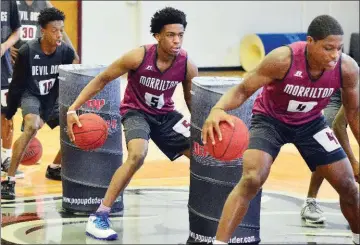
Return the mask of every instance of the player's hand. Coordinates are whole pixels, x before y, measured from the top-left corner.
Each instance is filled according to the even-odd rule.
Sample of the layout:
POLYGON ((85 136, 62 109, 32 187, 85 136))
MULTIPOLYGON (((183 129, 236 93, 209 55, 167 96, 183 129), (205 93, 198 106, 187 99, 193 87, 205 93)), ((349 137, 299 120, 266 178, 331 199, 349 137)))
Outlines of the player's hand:
POLYGON ((5 54, 6 50, 5 44, 3 42, 1 45, 1 57, 5 54))
POLYGON ((75 137, 73 133, 73 126, 75 123, 78 127, 82 127, 82 126, 77 115, 75 111, 68 111, 67 116, 67 133, 69 138, 71 142, 73 142, 75 141, 75 137))
POLYGON ((10 48, 11 60, 12 64, 14 65, 16 59, 18 55, 18 49, 14 47, 12 47, 10 48))
POLYGON ((13 119, 6 119, 5 117, 5 123, 4 127, 6 131, 6 139, 10 139, 11 136, 13 132, 13 119))
POLYGON ((360 183, 359 181, 360 181, 359 166, 359 162, 355 160, 356 161, 352 162, 351 163, 354 173, 354 175, 356 182, 360 183))
POLYGON ((221 121, 225 121, 231 125, 234 128, 234 124, 230 115, 226 113, 223 109, 219 108, 213 108, 210 112, 210 113, 203 126, 202 131, 202 140, 205 145, 207 142, 208 137, 209 137, 213 145, 215 144, 214 131, 214 129, 218 136, 220 142, 222 140, 222 136, 219 124, 221 121))

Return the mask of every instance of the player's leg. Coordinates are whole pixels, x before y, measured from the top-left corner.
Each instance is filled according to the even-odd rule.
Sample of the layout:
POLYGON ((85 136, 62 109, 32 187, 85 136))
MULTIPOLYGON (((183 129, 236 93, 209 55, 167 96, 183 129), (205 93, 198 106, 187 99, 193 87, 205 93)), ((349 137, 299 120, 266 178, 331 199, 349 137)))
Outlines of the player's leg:
POLYGON ((151 127, 151 132, 150 137, 163 153, 172 161, 183 155, 190 158, 190 120, 185 117, 180 113, 176 111, 172 111, 164 115, 154 116, 148 116, 151 127))
POLYGON ((21 107, 24 120, 24 130, 20 137, 17 140, 14 145, 13 153, 11 159, 10 166, 7 172, 8 177, 6 181, 1 182, 2 187, 1 192, 3 199, 15 199, 15 190, 14 192, 15 184, 15 174, 22 159, 26 149, 30 141, 36 134, 43 124, 43 122, 40 117, 40 113, 41 107, 40 100, 36 97, 30 94, 25 91, 21 100, 21 107))
MULTIPOLYGON (((58 126, 59 126, 59 108, 58 99, 56 99, 54 106, 53 106, 46 108, 45 104, 43 107, 44 109, 42 115, 41 115, 43 119, 48 125, 52 130, 58 126)), ((62 159, 61 155, 61 151, 60 148, 52 163, 48 165, 45 176, 49 179, 56 180, 61 180, 61 159, 62 159)))
POLYGON ((148 148, 148 143, 150 132, 150 127, 144 115, 140 112, 131 110, 125 114, 122 120, 127 145, 128 155, 126 160, 116 171, 113 176, 104 198, 96 213, 91 215, 89 218, 86 229, 86 234, 97 239, 109 240, 113 240, 117 238, 116 232, 110 228, 108 216, 110 212, 111 207, 120 194, 126 187, 135 173, 142 165, 147 154, 148 148))
POLYGON ((342 212, 349 223, 352 231, 358 235, 360 231, 359 224, 359 192, 350 163, 344 151, 331 130, 327 125, 324 118, 320 118, 311 122, 302 129, 304 130, 299 129, 297 138, 294 143, 312 171, 316 169, 323 176, 324 176, 340 195, 340 204, 342 212))
POLYGON ((254 115, 251 122, 249 147, 244 154, 243 159, 243 172, 240 180, 229 195, 225 203, 216 233, 216 239, 215 243, 227 243, 231 237, 236 228, 242 221, 247 212, 250 202, 256 195, 268 177, 273 162, 277 156, 282 145, 289 142, 292 134, 291 130, 285 125, 274 119, 260 115, 254 115))
MULTIPOLYGON (((310 226, 319 226, 323 225, 326 219, 320 206, 316 199, 321 185, 324 179, 324 178, 319 171, 316 170, 312 172, 307 198, 304 203, 304 204, 300 213, 301 217, 305 220, 306 224, 310 226)), ((339 110, 341 105, 341 93, 342 92, 338 91, 331 97, 329 105, 324 109, 324 115, 327 123, 329 127, 331 127, 335 117, 339 110)))

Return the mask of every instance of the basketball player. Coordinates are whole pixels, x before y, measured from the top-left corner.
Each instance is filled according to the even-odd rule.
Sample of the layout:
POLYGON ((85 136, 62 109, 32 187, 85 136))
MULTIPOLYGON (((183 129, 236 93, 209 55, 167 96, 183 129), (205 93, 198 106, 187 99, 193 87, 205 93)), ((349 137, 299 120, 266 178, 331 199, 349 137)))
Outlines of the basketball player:
MULTIPOLYGON (((10 121, 16 112, 18 107, 21 106, 24 123, 24 129, 22 134, 15 144, 7 179, 1 183, 2 188, 1 193, 3 199, 15 199, 15 191, 14 193, 15 181, 14 174, 30 141, 45 122, 52 129, 59 125, 58 98, 58 92, 59 88, 58 79, 58 66, 62 64, 67 64, 76 63, 74 51, 69 46, 62 42, 65 14, 56 8, 46 8, 40 12, 38 18, 39 26, 41 26, 42 37, 28 42, 19 49, 19 54, 15 62, 14 69, 13 80, 9 87, 7 102, 8 102, 8 109, 6 115, 6 119, 10 121)), ((59 152, 57 158, 61 157, 59 152)))
POLYGON ((359 143, 359 68, 357 64, 352 58, 341 52, 343 44, 343 30, 340 24, 333 18, 327 15, 323 15, 316 18, 309 24, 307 42, 296 42, 286 47, 279 47, 268 54, 258 67, 247 75, 242 83, 226 92, 212 109, 203 126, 202 137, 205 144, 208 139, 214 143, 214 129, 220 140, 219 121, 231 120, 226 111, 240 107, 245 100, 263 86, 263 90, 259 95, 254 103, 249 146, 243 157, 243 173, 240 181, 230 194, 226 200, 217 231, 215 244, 226 244, 236 228, 241 222, 248 209, 249 203, 255 196, 268 177, 272 163, 276 158, 282 146, 287 143, 293 143, 297 148, 311 171, 317 170, 334 188, 339 193, 341 210, 348 222, 353 233, 353 241, 359 244, 359 192, 349 160, 344 151, 331 130, 328 126, 321 111, 326 107, 332 94, 341 88, 344 109, 351 129, 359 143))
MULTIPOLYGON (((13 122, 5 120, 5 115, 7 108, 6 98, 8 90, 9 84, 11 80, 13 69, 12 67, 9 49, 19 40, 20 30, 20 26, 21 26, 18 9, 15 1, 1 1, 1 96, 1 146, 2 150, 1 155, 1 170, 5 171, 10 162, 10 158, 12 153, 13 131, 8 124, 13 122)), ((15 174, 17 178, 23 178, 23 173, 19 171, 15 174)))
MULTIPOLYGON (((19 10, 21 25, 20 40, 10 49, 13 62, 15 62, 16 57, 19 49, 22 45, 31 40, 41 37, 41 28, 38 23, 38 16, 40 13, 40 11, 46 8, 51 8, 54 6, 48 1, 19 0, 21 1, 16 1, 19 10)), ((53 164, 48 166, 45 176, 50 179, 55 180, 61 180, 61 159, 60 155, 55 157, 53 164)), ((73 46, 65 31, 63 33, 63 38, 64 42, 74 50, 73 46)), ((80 59, 75 51, 75 53, 76 60, 80 59)), ((9 157, 7 169, 9 167, 10 161, 9 157)))
MULTIPOLYGON (((41 28, 38 24, 37 20, 41 10, 48 8, 52 8, 53 6, 50 1, 42 1, 24 0, 16 1, 18 6, 20 17, 21 25, 20 40, 10 49, 12 58, 15 63, 16 55, 17 57, 18 50, 22 45, 28 41, 41 37, 41 28)), ((71 41, 67 35, 65 31, 63 33, 63 38, 64 42, 74 50, 75 50, 73 46, 71 41)), ((75 56, 78 61, 80 59, 75 51, 75 56)))
MULTIPOLYGON (((324 110, 324 115, 327 122, 330 127, 332 127, 336 137, 337 137, 340 144, 343 148, 348 157, 353 169, 356 182, 359 182, 359 163, 355 157, 353 152, 350 146, 349 140, 347 132, 347 121, 343 107, 341 107, 342 103, 341 98, 341 91, 339 90, 330 98, 330 102, 324 110)), ((303 220, 304 219, 307 225, 312 226, 322 226, 326 220, 326 217, 323 216, 323 212, 320 206, 316 200, 317 195, 321 185, 324 179, 319 171, 314 171, 312 174, 307 198, 300 213, 303 220)))
POLYGON ((86 234, 95 238, 109 240, 117 239, 117 233, 110 228, 108 217, 111 207, 118 196, 125 188, 137 170, 142 166, 148 150, 148 142, 150 137, 171 161, 183 155, 190 157, 190 125, 180 113, 174 110, 172 96, 177 85, 182 83, 186 103, 190 112, 191 95, 190 91, 192 78, 198 75, 198 69, 189 59, 185 50, 181 49, 184 33, 187 25, 186 16, 182 11, 168 7, 155 13, 151 21, 151 32, 158 43, 144 46, 130 51, 110 65, 107 69, 92 80, 83 90, 73 104, 69 107, 67 120, 68 134, 71 140, 75 140, 72 129, 74 124, 81 125, 76 114, 77 109, 96 94, 103 89, 106 84, 128 72, 128 82, 120 110, 129 155, 124 163, 114 174, 104 199, 96 213, 90 216, 86 228, 86 234))

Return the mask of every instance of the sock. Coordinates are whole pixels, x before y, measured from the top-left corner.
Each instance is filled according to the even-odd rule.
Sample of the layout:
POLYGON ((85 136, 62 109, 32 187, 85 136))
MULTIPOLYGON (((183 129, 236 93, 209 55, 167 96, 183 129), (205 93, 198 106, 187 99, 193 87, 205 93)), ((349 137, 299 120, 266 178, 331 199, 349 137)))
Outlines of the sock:
POLYGON ((7 178, 9 182, 15 182, 16 178, 15 176, 8 176, 7 178))
POLYGON ((52 163, 48 166, 50 166, 50 168, 54 169, 61 168, 61 165, 60 164, 56 164, 52 163))
POLYGON ((11 157, 12 153, 12 149, 8 149, 2 148, 2 153, 1 151, 2 159, 4 159, 5 161, 6 158, 11 157))
POLYGON ((221 241, 215 240, 214 240, 213 244, 228 244, 226 243, 221 241))
POLYGON ((104 205, 103 204, 102 202, 101 204, 97 210, 96 212, 103 212, 110 213, 111 208, 104 205))
POLYGON ((353 242, 356 244, 359 244, 360 236, 360 234, 352 233, 353 238, 353 242))

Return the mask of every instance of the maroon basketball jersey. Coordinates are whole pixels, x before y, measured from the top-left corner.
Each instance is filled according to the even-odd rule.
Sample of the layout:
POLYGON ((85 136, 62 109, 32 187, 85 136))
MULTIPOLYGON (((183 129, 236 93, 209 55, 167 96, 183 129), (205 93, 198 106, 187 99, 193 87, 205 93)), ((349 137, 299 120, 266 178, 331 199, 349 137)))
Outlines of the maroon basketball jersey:
POLYGON ((308 68, 306 56, 306 42, 301 41, 289 45, 292 52, 292 56, 291 65, 284 79, 280 81, 278 80, 274 81, 270 84, 264 86, 262 91, 258 96, 255 101, 253 109, 253 114, 260 113, 265 114, 291 125, 300 125, 311 121, 321 116, 323 110, 327 105, 332 94, 338 90, 341 86, 341 58, 333 70, 328 70, 324 71, 320 78, 315 80, 310 78, 310 74, 308 68))
POLYGON ((156 63, 157 59, 157 45, 155 44, 145 46, 145 55, 141 64, 136 71, 129 71, 128 76, 128 83, 124 95, 120 111, 121 115, 125 114, 127 110, 132 109, 141 110, 147 113, 155 115, 160 114, 164 114, 174 110, 174 103, 172 99, 173 94, 177 85, 185 80, 187 64, 187 54, 185 50, 181 49, 179 53, 169 68, 163 72, 159 70, 156 63))

